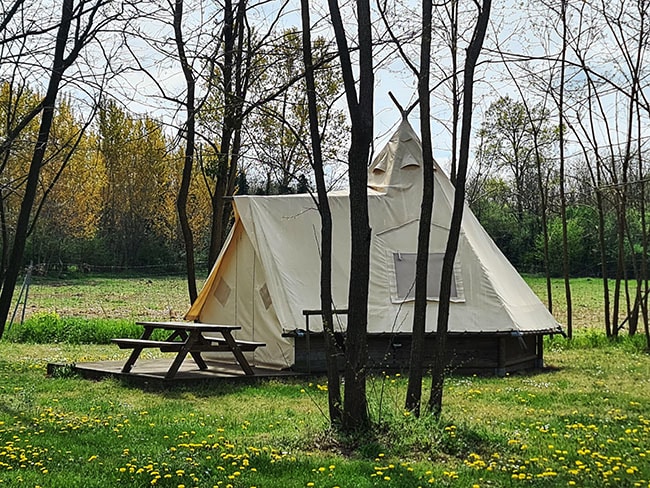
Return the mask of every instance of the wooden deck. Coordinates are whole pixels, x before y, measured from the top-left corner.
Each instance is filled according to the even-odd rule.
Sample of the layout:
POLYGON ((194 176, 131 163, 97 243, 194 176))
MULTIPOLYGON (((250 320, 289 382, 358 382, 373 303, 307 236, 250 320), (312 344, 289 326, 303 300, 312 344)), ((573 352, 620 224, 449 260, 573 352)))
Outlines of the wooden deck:
POLYGON ((50 375, 74 373, 88 379, 96 380, 106 378, 115 378, 136 386, 167 387, 228 382, 243 383, 253 383, 258 381, 276 378, 288 378, 306 376, 300 373, 257 367, 253 367, 254 375, 246 375, 239 364, 233 363, 214 361, 206 359, 208 370, 202 370, 190 359, 184 361, 176 375, 172 379, 164 378, 174 358, 162 358, 158 359, 141 359, 128 374, 121 371, 125 360, 109 361, 86 362, 69 365, 58 363, 49 363, 46 372, 50 375))

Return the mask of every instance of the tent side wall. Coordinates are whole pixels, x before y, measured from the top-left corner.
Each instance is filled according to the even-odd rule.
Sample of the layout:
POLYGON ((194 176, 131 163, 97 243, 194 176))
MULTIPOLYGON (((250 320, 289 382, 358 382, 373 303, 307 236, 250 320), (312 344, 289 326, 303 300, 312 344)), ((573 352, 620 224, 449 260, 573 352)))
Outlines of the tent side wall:
MULTIPOLYGON (((246 353, 253 365, 283 369, 291 366, 294 361, 294 353, 293 338, 283 337, 268 289, 265 272, 254 247, 243 227, 241 221, 237 221, 227 247, 223 252, 219 268, 214 270, 210 288, 202 290, 207 296, 198 316, 199 322, 238 325, 243 328, 233 334, 238 339, 264 342, 266 346, 258 349, 253 353, 246 353)), ((214 354, 213 358, 223 359, 227 356, 214 354)))

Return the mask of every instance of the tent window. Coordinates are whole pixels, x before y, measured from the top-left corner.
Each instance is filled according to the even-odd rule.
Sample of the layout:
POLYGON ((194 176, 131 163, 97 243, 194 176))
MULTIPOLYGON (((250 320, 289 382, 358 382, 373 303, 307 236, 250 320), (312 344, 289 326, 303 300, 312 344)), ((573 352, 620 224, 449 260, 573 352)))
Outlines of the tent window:
MULTIPOLYGON (((414 300, 415 296, 415 285, 416 253, 401 253, 395 252, 393 255, 396 289, 396 295, 392 296, 395 301, 407 301, 414 300)), ((427 300, 439 300, 440 280, 444 253, 429 253, 427 284, 427 300)), ((459 299, 455 273, 452 277, 451 292, 451 300, 459 299)))
POLYGON ((226 283, 224 279, 220 279, 219 283, 214 291, 214 295, 216 299, 220 302, 222 306, 225 306, 227 302, 231 292, 231 287, 226 283))

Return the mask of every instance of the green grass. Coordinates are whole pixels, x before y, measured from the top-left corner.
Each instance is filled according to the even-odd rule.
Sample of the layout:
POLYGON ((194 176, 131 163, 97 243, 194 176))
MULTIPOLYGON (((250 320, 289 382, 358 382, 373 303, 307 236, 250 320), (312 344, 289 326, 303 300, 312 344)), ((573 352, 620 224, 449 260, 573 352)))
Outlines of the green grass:
MULTIPOLYGON (((35 277, 30 287, 27 304, 25 309, 26 317, 30 317, 36 314, 54 313, 66 319, 74 317, 104 319, 144 320, 149 319, 181 319, 189 307, 187 285, 184 276, 158 276, 141 278, 125 277, 118 275, 92 275, 78 274, 64 279, 55 279, 44 277, 35 277)), ((603 327, 604 322, 602 307, 602 281, 594 278, 571 279, 574 324, 577 329, 588 327, 603 327)), ((554 314, 560 323, 566 323, 566 305, 563 280, 555 278, 552 283, 554 314)), ((546 285, 544 277, 532 276, 524 276, 526 281, 540 298, 546 303, 546 285)), ((15 321, 20 322, 20 306, 15 321)), ((201 286, 203 279, 197 285, 201 286)))
POLYGON ((520 486, 647 487, 650 483, 650 358, 627 339, 605 347, 593 347, 590 341, 571 347, 556 339, 547 345, 549 372, 503 378, 453 377, 446 382, 444 414, 439 423, 430 418, 416 419, 402 410, 406 381, 402 376, 373 376, 369 382, 369 398, 374 427, 371 435, 364 438, 341 437, 328 430, 325 415, 327 393, 322 379, 266 382, 255 386, 224 385, 156 391, 132 388, 112 380, 93 382, 64 373, 55 378, 45 377, 46 362, 71 363, 99 359, 124 359, 126 353, 110 346, 58 344, 31 345, 0 342, 0 486, 86 487, 127 486, 340 487, 489 486, 520 486))
MULTIPOLYGON (((597 278, 575 278, 570 280, 574 328, 578 329, 595 327, 604 329, 603 296, 603 282, 597 278)), ((564 281, 559 278, 552 279, 553 312, 555 317, 560 323, 565 324, 567 320, 566 315, 566 303, 564 281)), ((531 288, 544 303, 548 304, 545 278, 537 276, 523 276, 531 288)), ((622 314, 621 319, 625 318, 622 314)))
MULTIPOLYGON (((141 278, 125 277, 118 275, 93 275, 77 274, 64 279, 54 279, 46 277, 34 277, 29 289, 26 311, 26 317, 39 313, 56 313, 63 317, 73 317, 118 319, 177 319, 182 317, 189 307, 189 297, 185 278, 180 276, 154 276, 141 278)), ((21 307, 16 317, 20 318, 21 307)), ((202 281, 197 284, 201 286, 202 281)))
MULTIPOLYGON (((646 338, 622 336, 614 343, 604 338, 597 318, 599 281, 578 280, 574 288, 574 306, 588 311, 572 342, 556 337, 546 342, 546 373, 512 375, 505 378, 450 377, 445 386, 443 419, 415 418, 402 409, 407 381, 399 375, 371 377, 368 383, 369 406, 374 429, 364 438, 346 437, 329 431, 325 415, 327 395, 324 379, 272 381, 249 387, 229 384, 157 391, 132 388, 113 380, 94 382, 75 377, 70 369, 62 368, 54 379, 45 376, 47 362, 70 364, 91 360, 125 359, 128 353, 111 345, 83 344, 101 341, 101 334, 127 335, 135 319, 166 318, 168 303, 183 304, 185 290, 183 278, 131 280, 87 276, 60 286, 50 280, 37 281, 30 291, 30 318, 23 328, 15 325, 11 333, 33 344, 0 341, 0 486, 85 487, 137 486, 188 487, 392 487, 445 486, 462 487, 650 486, 650 358, 644 351, 646 338), (51 337, 58 342, 38 344, 51 337), (99 302, 105 311, 95 314, 99 302), (112 327, 124 327, 117 334, 112 327)), ((543 286, 543 280, 529 279, 533 287, 543 286)))

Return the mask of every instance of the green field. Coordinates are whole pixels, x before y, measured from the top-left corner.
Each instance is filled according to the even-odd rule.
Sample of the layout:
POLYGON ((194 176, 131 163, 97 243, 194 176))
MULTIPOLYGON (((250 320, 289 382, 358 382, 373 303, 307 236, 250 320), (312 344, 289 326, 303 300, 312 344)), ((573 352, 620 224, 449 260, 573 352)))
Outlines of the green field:
MULTIPOLYGON (((372 435, 363 438, 343 437, 328 430, 325 415, 327 395, 323 378, 267 382, 254 386, 224 385, 159 391, 135 389, 112 380, 95 382, 77 378, 64 369, 53 379, 45 376, 47 362, 73 363, 88 360, 125 358, 126 353, 111 345, 27 344, 0 341, 0 486, 79 487, 150 486, 175 487, 415 487, 419 486, 496 487, 542 486, 621 487, 650 486, 650 356, 643 352, 644 338, 626 338, 610 344, 593 321, 579 331, 572 345, 558 337, 546 342, 547 371, 501 378, 453 377, 446 382, 443 418, 437 422, 429 418, 416 419, 402 409, 406 382, 403 377, 379 375, 369 380, 370 409, 374 425, 372 435)), ((30 312, 82 313, 103 296, 112 304, 116 293, 125 299, 120 305, 105 305, 106 317, 121 309, 123 318, 161 317, 166 306, 182 304, 183 280, 110 280, 110 291, 101 278, 89 278, 80 286, 35 283, 30 312), (165 303, 157 305, 154 296, 165 297, 165 303), (166 291, 138 292, 159 287, 166 291), (49 305, 36 305, 37 297, 49 305)), ((592 286, 586 281, 575 289, 592 286)), ((584 315, 598 317, 597 310, 584 315)))
MULTIPOLYGON (((177 276, 156 276, 136 278, 98 275, 76 275, 67 279, 58 279, 35 277, 30 285, 25 310, 27 316, 44 312, 55 312, 62 316, 67 317, 145 319, 170 319, 181 318, 190 306, 185 278, 177 276)), ((21 300, 18 316, 23 307, 21 300)))
MULTIPOLYGON (((54 312, 66 317, 145 319, 160 319, 181 318, 189 307, 187 285, 183 277, 173 276, 134 278, 107 277, 100 275, 78 275, 73 278, 65 279, 35 278, 30 288, 26 308, 26 317, 41 312, 54 312)), ((573 299, 574 323, 577 328, 603 326, 602 302, 602 283, 599 279, 581 278, 571 281, 573 299)), ((564 296, 564 282, 559 279, 553 279, 554 314, 560 323, 566 323, 566 304, 564 296)), ((546 285, 545 278, 526 276, 526 280, 531 287, 546 304, 546 285)))

